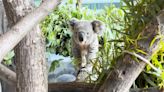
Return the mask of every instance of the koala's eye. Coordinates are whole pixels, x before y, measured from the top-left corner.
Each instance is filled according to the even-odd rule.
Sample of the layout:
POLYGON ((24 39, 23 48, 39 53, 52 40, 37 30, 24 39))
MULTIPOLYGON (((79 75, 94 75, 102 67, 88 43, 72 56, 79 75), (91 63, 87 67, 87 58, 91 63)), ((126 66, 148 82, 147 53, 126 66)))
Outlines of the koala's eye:
POLYGON ((87 32, 87 35, 89 35, 89 32, 87 32))

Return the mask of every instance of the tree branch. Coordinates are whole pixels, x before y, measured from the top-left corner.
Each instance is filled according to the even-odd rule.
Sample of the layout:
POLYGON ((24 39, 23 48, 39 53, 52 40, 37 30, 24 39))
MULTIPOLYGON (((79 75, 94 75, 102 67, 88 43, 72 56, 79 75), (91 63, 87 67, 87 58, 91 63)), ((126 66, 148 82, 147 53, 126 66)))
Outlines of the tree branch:
POLYGON ((40 7, 33 11, 25 17, 22 19, 15 25, 10 29, 5 34, 0 37, 0 51, 3 53, 0 53, 0 61, 2 61, 2 60, 6 54, 16 46, 28 32, 46 16, 51 12, 52 12, 55 7, 59 4, 61 0, 46 0, 40 7))
MULTIPOLYGON (((111 71, 108 76, 104 83, 100 88, 99 92, 128 92, 133 83, 145 67, 146 63, 142 62, 136 62, 129 54, 125 53, 125 54, 119 57, 118 58, 116 61, 115 68, 112 70, 111 71)), ((145 52, 148 54, 146 55, 142 55, 144 54, 139 53, 139 55, 148 60, 149 60, 153 52, 158 48, 159 40, 156 40, 154 44, 150 48, 150 44, 154 37, 158 35, 159 31, 160 31, 161 34, 164 35, 164 30, 157 30, 159 26, 159 23, 158 23, 156 18, 152 20, 152 22, 147 25, 145 29, 141 32, 141 36, 143 37, 147 37, 147 39, 138 40, 137 45, 140 48, 145 52)), ((132 45, 131 49, 134 49, 132 45)))
POLYGON ((158 87, 152 87, 148 88, 143 88, 139 89, 141 88, 130 89, 130 92, 163 92, 163 89, 161 89, 158 87))
POLYGON ((153 69, 160 74, 162 73, 162 71, 154 66, 154 65, 150 63, 150 61, 143 57, 138 54, 137 54, 134 52, 130 52, 126 50, 122 52, 127 53, 134 56, 138 58, 147 64, 153 69))
POLYGON ((99 84, 95 85, 97 84, 93 84, 78 82, 70 82, 68 83, 53 83, 48 85, 49 92, 97 92, 100 86, 99 84))
POLYGON ((0 78, 10 84, 15 85, 16 81, 16 73, 12 71, 5 66, 1 64, 0 65, 0 78))

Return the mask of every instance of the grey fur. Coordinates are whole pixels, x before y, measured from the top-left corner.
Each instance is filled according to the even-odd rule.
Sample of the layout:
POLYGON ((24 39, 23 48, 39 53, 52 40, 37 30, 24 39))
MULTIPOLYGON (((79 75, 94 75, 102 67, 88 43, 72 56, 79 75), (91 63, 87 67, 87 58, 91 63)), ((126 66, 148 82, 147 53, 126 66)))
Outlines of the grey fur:
POLYGON ((97 20, 92 21, 80 20, 72 19, 70 22, 70 24, 71 30, 73 34, 72 35, 72 52, 74 57, 80 59, 80 67, 79 65, 80 69, 82 67, 87 67, 88 63, 89 65, 90 63, 89 61, 94 59, 96 58, 96 54, 98 51, 99 44, 98 39, 98 34, 99 36, 101 32, 102 34, 103 29, 103 25, 102 22, 101 22, 97 20))

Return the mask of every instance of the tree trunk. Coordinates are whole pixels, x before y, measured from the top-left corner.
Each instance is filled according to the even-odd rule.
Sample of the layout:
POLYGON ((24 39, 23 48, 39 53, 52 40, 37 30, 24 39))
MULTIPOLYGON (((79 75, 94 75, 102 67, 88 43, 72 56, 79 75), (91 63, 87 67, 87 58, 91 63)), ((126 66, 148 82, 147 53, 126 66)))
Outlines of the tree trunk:
MULTIPOLYGON (((101 87, 99 91, 100 92, 129 92, 129 90, 132 85, 136 79, 145 67, 145 63, 142 61, 138 62, 133 60, 133 59, 130 54, 125 53, 125 54, 118 58, 118 61, 117 59, 116 64, 114 70, 112 70, 104 83, 101 87)), ((140 53, 138 54, 145 58, 149 60, 152 54, 156 49, 158 46, 159 41, 158 39, 150 49, 150 44, 153 39, 157 34, 158 36, 158 24, 156 19, 155 19, 142 31, 141 35, 142 37, 146 37, 149 39, 143 39, 139 41, 137 46, 140 47, 143 51, 147 53, 147 55, 143 55, 140 53)), ((161 34, 162 32, 164 36, 164 30, 161 30, 161 34)), ((131 49, 133 49, 132 47, 131 49)))
POLYGON ((6 32, 7 28, 7 21, 6 17, 5 12, 2 1, 0 0, 0 36, 6 32))
POLYGON ((16 48, 16 58, 17 76, 17 92, 47 92, 48 83, 47 78, 47 68, 45 57, 45 50, 44 41, 39 26, 37 26, 22 40, 16 48))
MULTIPOLYGON (((38 24, 37 26, 33 28, 31 32, 26 35, 20 43, 16 46, 15 51, 16 70, 17 76, 17 92, 46 92, 48 91, 47 86, 48 88, 47 76, 47 72, 45 56, 45 43, 42 35, 41 31, 38 24)), ((15 1, 7 0, 3 0, 5 6, 6 12, 9 22, 10 26, 14 25, 15 24, 28 13, 32 11, 33 7, 31 5, 31 0, 13 0, 15 1)))
POLYGON ((2 1, 0 1, 0 35, 4 34, 3 33, 3 20, 4 10, 2 1))
MULTIPOLYGON (((15 92, 14 89, 15 91, 16 76, 15 72, 14 72, 10 70, 5 66, 0 63, 0 75, 1 73, 0 80, 0 92, 15 92)), ((7 24, 8 24, 4 8, 2 0, 0 0, 0 36, 4 34, 7 30, 7 24)))

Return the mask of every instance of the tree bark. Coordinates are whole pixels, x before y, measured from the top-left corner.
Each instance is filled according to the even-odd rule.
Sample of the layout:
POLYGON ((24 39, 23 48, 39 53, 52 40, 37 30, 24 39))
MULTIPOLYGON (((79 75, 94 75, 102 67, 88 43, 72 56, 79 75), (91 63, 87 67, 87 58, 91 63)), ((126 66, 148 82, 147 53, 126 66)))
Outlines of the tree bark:
POLYGON ((0 36, 6 32, 7 28, 7 21, 5 12, 3 4, 1 0, 0 1, 0 36))
POLYGON ((1 73, 0 78, 1 79, 7 83, 13 85, 17 84, 16 83, 16 73, 12 71, 5 66, 1 64, 0 65, 0 75, 1 73))
POLYGON ((14 65, 6 66, 2 64, 0 64, 0 75, 1 73, 0 77, 2 88, 2 92, 17 92, 15 91, 16 87, 16 73, 14 71, 16 70, 13 68, 16 68, 12 66, 14 65))
POLYGON ((0 1, 0 35, 4 34, 3 33, 3 20, 4 10, 2 1, 0 1))
MULTIPOLYGON (((36 25, 36 22, 37 23, 51 11, 58 3, 58 1, 54 0, 49 0, 42 5, 41 6, 41 7, 36 10, 37 14, 34 12, 33 12, 29 15, 27 17, 23 18, 25 15, 33 10, 33 8, 31 5, 31 0, 13 0, 15 1, 7 0, 3 0, 3 2, 5 6, 7 17, 11 26, 17 23, 17 25, 11 30, 15 30, 11 32, 16 32, 13 34, 9 34, 6 36, 11 36, 15 35, 19 36, 19 39, 16 40, 21 40, 21 42, 16 46, 15 51, 15 55, 17 79, 17 89, 16 87, 17 92, 48 92, 47 70, 46 66, 47 68, 45 57, 45 43, 39 25, 36 25), (30 30, 31 30, 29 34, 26 33, 30 30), (29 21, 29 20, 34 20, 30 22, 29 21), (32 27, 34 27, 32 30, 31 29, 32 27), (20 39, 24 38, 23 39, 23 40, 20 39), (30 17, 31 15, 31 19, 30 17)), ((12 47, 16 45, 18 41, 15 40, 15 43, 12 44, 12 47)))
POLYGON ((40 26, 36 26, 19 44, 16 48, 15 53, 16 51, 16 58, 17 76, 17 92, 47 92, 48 88, 47 73, 47 67, 45 57, 45 46, 41 31, 39 27, 40 26))
POLYGON ((131 88, 130 92, 163 92, 164 90, 162 89, 157 88, 159 87, 149 87, 151 88, 146 88, 138 89, 140 88, 132 89, 131 88))
MULTIPOLYGON (((10 84, 14 84, 16 81, 16 74, 5 66, 0 63, 0 75, 1 73, 0 78, 4 80, 6 80, 4 81, 10 84)), ((0 1, 0 36, 4 34, 7 28, 7 21, 5 20, 7 20, 5 16, 6 16, 3 4, 1 0, 0 1)))
MULTIPOLYGON (((52 12, 55 7, 60 3, 60 0, 48 0, 45 2, 38 8, 30 13, 25 17, 21 19, 15 17, 13 19, 12 17, 14 16, 9 15, 15 10, 10 10, 8 11, 8 8, 15 8, 13 7, 12 6, 12 2, 16 2, 12 0, 3 0, 5 5, 5 9, 7 12, 6 12, 8 20, 10 20, 14 21, 14 22, 10 22, 12 21, 8 22, 13 25, 13 23, 15 22, 17 22, 14 26, 10 29, 3 35, 0 38, 0 51, 4 53, 0 53, 0 62, 1 62, 5 55, 17 45, 23 37, 25 37, 26 34, 37 24, 47 15, 51 12, 52 12), (17 21, 17 18, 19 21, 18 23, 17 21), (11 4, 8 4, 9 3, 11 4)), ((17 6, 17 8, 15 5, 16 12, 14 13, 20 12, 20 10, 21 8, 17 6)), ((19 16, 22 15, 21 13, 19 16)))
POLYGON ((49 88, 48 86, 49 91, 47 92, 97 92, 100 86, 99 84, 91 84, 85 83, 75 82, 71 82, 69 83, 57 83, 49 84, 49 88))
MULTIPOLYGON (((129 92, 129 90, 131 86, 136 79, 142 71, 144 68, 146 64, 145 63, 141 61, 141 62, 134 61, 130 54, 125 53, 122 57, 121 55, 116 62, 115 68, 111 71, 109 75, 102 86, 101 87, 99 91, 100 92, 129 92)), ((147 53, 147 55, 142 55, 141 53, 137 53, 140 55, 145 58, 149 60, 151 55, 155 51, 158 46, 158 41, 159 41, 158 39, 150 49, 150 44, 153 38, 157 35, 158 35, 158 29, 157 31, 158 25, 157 20, 155 19, 142 31, 141 36, 143 37, 147 37, 147 39, 143 39, 138 41, 138 45, 137 46, 141 48, 141 49, 147 53)), ((164 30, 161 30, 163 34, 164 36, 164 30)), ((133 49, 132 47, 131 49, 133 49)))
MULTIPOLYGON (((16 73, 12 71, 7 67, 4 65, 3 66, 0 62, 0 83, 1 81, 0 85, 1 83, 0 92, 14 92, 16 81, 16 73)), ((2 0, 0 0, 0 36, 4 34, 7 30, 8 24, 4 8, 2 0)))
MULTIPOLYGON (((85 83, 75 82, 72 82, 68 83, 55 83, 49 84, 49 88, 48 86, 49 92, 98 92, 98 88, 99 89, 101 84, 91 84, 85 83)), ((149 88, 140 88, 130 89, 130 91, 128 92, 163 92, 164 90, 159 88, 160 87, 151 87, 149 88)))

